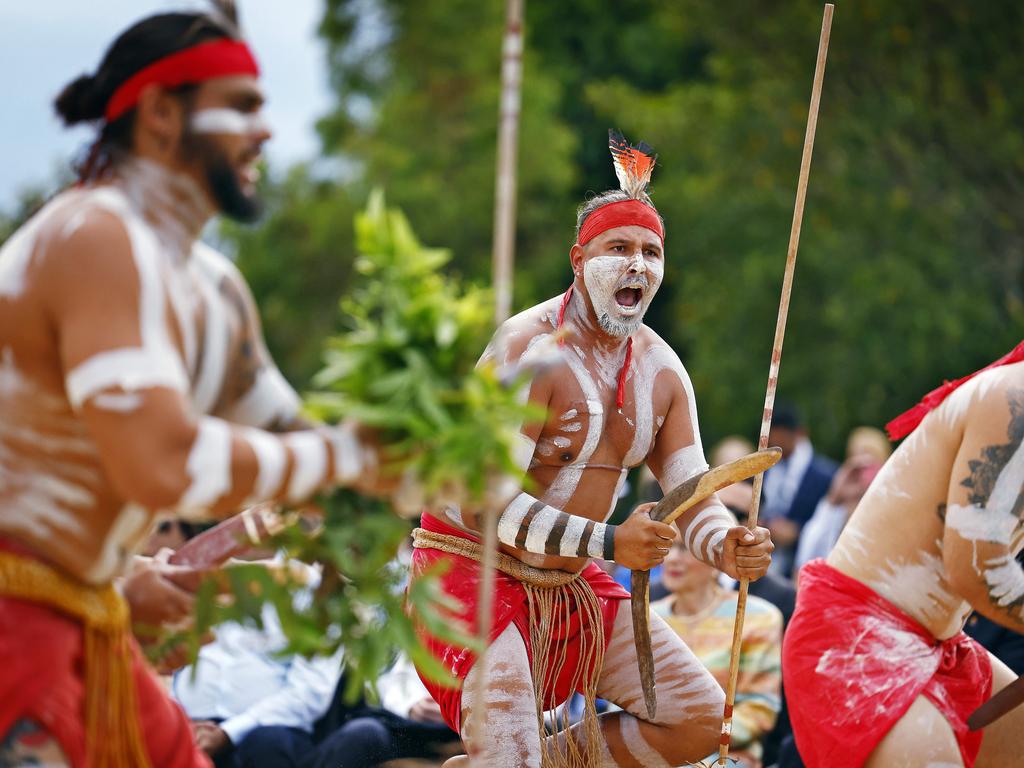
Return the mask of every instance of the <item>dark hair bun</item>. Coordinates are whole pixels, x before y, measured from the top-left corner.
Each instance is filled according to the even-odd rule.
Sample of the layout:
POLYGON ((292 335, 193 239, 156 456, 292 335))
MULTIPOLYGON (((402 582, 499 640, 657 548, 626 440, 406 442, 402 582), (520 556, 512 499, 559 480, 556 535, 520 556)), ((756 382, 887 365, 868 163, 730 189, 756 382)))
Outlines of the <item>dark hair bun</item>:
POLYGON ((55 100, 55 109, 67 127, 83 122, 97 120, 103 116, 105 105, 100 99, 96 87, 96 77, 88 75, 82 75, 66 86, 55 100))

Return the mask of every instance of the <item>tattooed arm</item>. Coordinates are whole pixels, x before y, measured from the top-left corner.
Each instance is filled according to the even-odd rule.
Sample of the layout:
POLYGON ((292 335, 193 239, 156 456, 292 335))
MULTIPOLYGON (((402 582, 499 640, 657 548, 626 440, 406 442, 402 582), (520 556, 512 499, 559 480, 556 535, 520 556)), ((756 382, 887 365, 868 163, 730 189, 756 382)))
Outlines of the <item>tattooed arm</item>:
MULTIPOLYGON (((1021 544, 1024 513, 1024 386, 1000 385, 989 387, 969 409, 963 438, 953 467, 946 505, 943 553, 944 566, 950 585, 982 615, 1014 631, 1024 632, 1024 571, 1014 557, 1021 544)), ((1007 379, 1010 374, 1002 372, 987 375, 1007 379)))
MULTIPOLYGON (((767 529, 757 528, 752 531, 737 525, 737 521, 720 500, 716 493, 682 514, 676 521, 684 543, 695 558, 736 578, 744 577, 754 579, 762 577, 769 566, 773 547, 767 529)), ((671 404, 647 462, 665 494, 683 482, 708 469, 702 446, 693 389, 688 375, 673 353, 667 350, 677 364, 659 375, 668 378, 672 388, 671 404)))

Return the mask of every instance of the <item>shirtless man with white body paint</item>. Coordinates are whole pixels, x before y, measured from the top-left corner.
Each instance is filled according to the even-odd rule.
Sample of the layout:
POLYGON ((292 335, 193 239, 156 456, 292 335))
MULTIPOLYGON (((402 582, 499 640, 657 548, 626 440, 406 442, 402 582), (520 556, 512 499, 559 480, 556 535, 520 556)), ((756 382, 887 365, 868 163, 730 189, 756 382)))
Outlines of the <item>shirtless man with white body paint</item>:
POLYGON ((801 571, 797 608, 785 639, 783 670, 797 744, 807 766, 1005 766, 1017 764, 1024 749, 1024 708, 1017 708, 980 732, 969 733, 964 720, 986 699, 1015 679, 1009 669, 961 631, 972 609, 1015 631, 1024 632, 1024 574, 1014 558, 1024 544, 1024 353, 1024 343, 1002 361, 967 380, 946 385, 889 426, 895 438, 914 430, 886 463, 859 504, 827 561, 813 561, 801 571))
MULTIPOLYGON (((303 426, 298 420, 299 399, 274 366, 263 343, 255 306, 242 276, 226 258, 196 240, 205 224, 217 211, 244 220, 258 213, 255 164, 270 133, 259 115, 263 99, 254 58, 228 21, 196 13, 150 16, 116 39, 95 75, 78 78, 56 101, 64 122, 99 121, 102 132, 79 185, 56 196, 0 249, 0 671, 0 766, 26 764, 37 754, 61 753, 70 765, 205 766, 209 761, 194 746, 187 718, 171 704, 132 643, 128 646, 125 605, 109 585, 125 571, 160 513, 221 517, 245 505, 278 498, 298 502, 330 484, 360 482, 373 491, 375 452, 347 428, 303 426)), ((193 599, 165 577, 175 569, 150 568, 146 598, 181 616, 193 599)))
MULTIPOLYGON (((665 262, 662 222, 645 194, 640 200, 617 190, 594 199, 581 209, 570 259, 576 277, 570 290, 504 322, 484 357, 510 367, 552 357, 562 339, 557 362, 541 366, 529 385, 529 401, 547 409, 547 420, 523 427, 520 459, 532 482, 528 490, 515 490, 498 518, 498 534, 503 553, 538 569, 578 573, 596 556, 636 569, 648 569, 663 561, 677 530, 649 519, 650 504, 639 507, 621 526, 606 525, 629 469, 646 462, 666 491, 706 468, 691 381, 675 353, 641 320, 662 281, 665 262)), ((657 720, 646 720, 629 608, 620 604, 629 594, 600 580, 604 574, 592 562, 582 575, 602 600, 607 646, 595 693, 625 710, 600 716, 598 744, 579 745, 589 751, 587 766, 663 767, 702 758, 717 748, 724 698, 721 688, 671 629, 655 614, 650 619, 658 695, 657 720)), ((435 645, 433 650, 454 676, 466 680, 460 692, 427 683, 453 728, 460 729, 469 753, 485 766, 541 766, 541 747, 524 622, 507 616, 517 591, 500 573, 492 642, 482 671, 463 649, 435 645), (475 701, 478 675, 485 676, 485 701, 475 701)), ((735 577, 759 578, 768 568, 772 546, 766 530, 740 528, 715 496, 691 509, 678 520, 678 530, 695 556, 735 577)), ((447 591, 470 604, 464 618, 472 620, 478 563, 425 547, 416 549, 414 572, 444 558, 448 560, 447 591)), ((457 537, 480 531, 481 519, 468 511, 449 508, 423 517, 425 530, 457 537)), ((571 739, 583 740, 584 731, 574 727, 571 739)), ((451 766, 466 764, 466 757, 452 759, 451 766)))

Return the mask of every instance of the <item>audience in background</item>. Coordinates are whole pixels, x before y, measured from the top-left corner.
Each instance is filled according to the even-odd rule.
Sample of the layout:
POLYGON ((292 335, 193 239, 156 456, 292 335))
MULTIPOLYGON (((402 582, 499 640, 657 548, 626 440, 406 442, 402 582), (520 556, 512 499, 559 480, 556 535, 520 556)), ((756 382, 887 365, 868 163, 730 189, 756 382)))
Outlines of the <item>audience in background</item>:
POLYGON ((815 453, 797 408, 789 403, 779 400, 775 405, 768 444, 782 449, 782 460, 765 473, 759 523, 770 529, 775 548, 773 555, 772 572, 791 577, 797 542, 803 527, 813 514, 818 503, 827 493, 836 470, 836 462, 815 453))
MULTIPOLYGON (((664 562, 662 581, 671 594, 652 605, 652 609, 666 620, 723 687, 727 687, 733 630, 737 603, 737 593, 719 584, 717 571, 695 559, 682 544, 675 542, 664 562)), ((730 754, 748 768, 761 768, 763 751, 761 741, 774 726, 780 708, 782 613, 770 603, 755 596, 748 596, 741 645, 730 754)))
POLYGON ((827 494, 818 504, 811 519, 805 524, 799 539, 794 567, 794 573, 812 559, 826 557, 833 548, 847 521, 873 480, 892 451, 890 443, 884 433, 874 427, 862 426, 852 430, 847 440, 846 459, 834 475, 827 494))

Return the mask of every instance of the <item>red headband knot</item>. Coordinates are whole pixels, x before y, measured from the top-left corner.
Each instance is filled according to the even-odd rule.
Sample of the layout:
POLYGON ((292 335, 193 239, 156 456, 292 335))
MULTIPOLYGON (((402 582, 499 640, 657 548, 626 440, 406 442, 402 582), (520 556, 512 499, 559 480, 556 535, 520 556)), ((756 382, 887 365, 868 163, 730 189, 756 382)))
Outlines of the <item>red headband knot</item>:
POLYGON ((106 122, 112 122, 135 106, 143 89, 155 84, 171 88, 205 81, 210 79, 235 75, 249 75, 258 76, 260 70, 250 49, 244 42, 228 39, 220 39, 202 43, 159 59, 136 73, 115 90, 105 109, 106 122))
POLYGON ((664 243, 664 230, 657 212, 649 205, 635 199, 628 199, 604 205, 589 215, 581 228, 577 243, 583 246, 595 237, 604 232, 620 226, 637 225, 654 231, 664 243))

